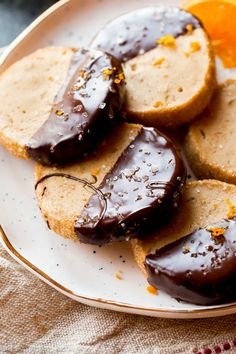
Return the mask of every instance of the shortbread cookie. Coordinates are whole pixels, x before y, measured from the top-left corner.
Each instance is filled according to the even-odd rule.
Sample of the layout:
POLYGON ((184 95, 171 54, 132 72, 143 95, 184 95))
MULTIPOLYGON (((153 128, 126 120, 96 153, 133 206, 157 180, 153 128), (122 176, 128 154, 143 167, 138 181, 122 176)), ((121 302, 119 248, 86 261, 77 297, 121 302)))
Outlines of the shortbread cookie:
POLYGON ((226 82, 218 87, 217 91, 209 106, 202 115, 201 118, 191 124, 186 139, 185 149, 189 163, 196 175, 200 178, 213 178, 236 184, 236 156, 235 152, 236 130, 235 118, 236 116, 236 81, 230 81, 226 82))
MULTIPOLYGON (((93 192, 92 188, 87 188, 82 184, 67 178, 52 177, 39 184, 36 190, 36 194, 39 206, 43 215, 47 222, 49 227, 57 233, 76 242, 78 238, 75 233, 74 226, 79 217, 84 206, 93 192)), ((122 152, 139 133, 142 127, 138 125, 132 125, 126 126, 126 124, 118 129, 115 134, 110 134, 93 155, 88 157, 79 163, 61 168, 41 166, 40 164, 36 165, 35 176, 36 182, 40 180, 43 176, 55 173, 64 173, 81 179, 87 181, 97 187, 99 186, 107 173, 109 173, 110 167, 114 165, 122 152)))
POLYGON ((49 47, 38 50, 15 63, 4 72, 0 78, 0 143, 4 145, 11 153, 18 157, 28 159, 29 157, 26 150, 26 146, 30 139, 48 118, 56 95, 61 87, 67 76, 73 54, 73 50, 64 48, 49 47))
POLYGON ((178 205, 186 174, 184 165, 177 151, 170 141, 153 128, 145 128, 139 125, 125 124, 116 128, 94 154, 79 163, 60 169, 37 166, 36 171, 36 193, 41 211, 51 228, 62 236, 92 244, 102 244, 112 241, 128 239, 135 237, 144 237, 150 230, 158 228, 165 220, 170 218, 178 205))
POLYGON ((145 125, 161 127, 174 127, 189 122, 202 112, 209 102, 215 87, 215 65, 211 47, 208 37, 199 21, 193 15, 177 8, 149 7, 131 12, 116 19, 107 24, 97 35, 91 43, 92 47, 108 51, 122 61, 127 83, 127 100, 126 109, 128 117, 145 125))
POLYGON ((27 151, 30 157, 39 162, 45 165, 55 165, 68 163, 77 160, 92 151, 121 119, 120 111, 124 100, 124 75, 119 61, 109 54, 99 51, 83 50, 77 51, 73 58, 72 72, 69 76, 69 82, 56 98, 56 102, 49 117, 46 121, 34 135, 27 144, 27 151))
POLYGON ((197 229, 214 223, 224 218, 230 218, 236 215, 236 186, 215 180, 205 180, 201 181, 195 181, 189 182, 185 185, 182 197, 182 200, 176 213, 168 225, 164 227, 157 232, 155 232, 147 239, 143 241, 139 240, 132 241, 132 245, 136 261, 142 270, 146 273, 144 265, 146 256, 155 252, 166 245, 171 243, 191 233, 197 229))
POLYGON ((119 61, 109 54, 100 51, 76 50, 53 48, 45 48, 34 53, 16 63, 5 72, 0 79, 0 99, 3 103, 0 112, 0 130, 1 142, 15 154, 20 157, 30 157, 39 162, 46 165, 55 165, 68 163, 81 157, 91 151, 103 139, 113 126, 121 120, 120 110, 124 100, 124 75, 119 61), (15 101, 15 95, 16 89, 18 93, 15 101))
POLYGON ((236 218, 230 219, 222 219, 217 222, 195 230, 183 238, 174 242, 159 250, 154 254, 149 254, 146 258, 145 262, 149 284, 165 291, 178 300, 186 301, 192 303, 205 306, 224 303, 236 300, 236 286, 235 282, 236 270, 236 218))

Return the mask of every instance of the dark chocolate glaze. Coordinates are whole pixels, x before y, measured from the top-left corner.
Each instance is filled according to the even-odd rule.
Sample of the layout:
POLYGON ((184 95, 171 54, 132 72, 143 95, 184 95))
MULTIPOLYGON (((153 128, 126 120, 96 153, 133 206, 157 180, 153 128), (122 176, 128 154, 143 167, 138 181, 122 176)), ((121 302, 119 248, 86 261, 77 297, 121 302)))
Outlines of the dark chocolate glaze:
POLYGON ((196 28, 201 27, 199 20, 191 14, 181 9, 173 7, 147 7, 130 12, 110 22, 101 29, 91 43, 91 47, 97 49, 104 50, 111 53, 121 61, 124 62, 148 51, 156 47, 157 45, 156 41, 167 34, 177 37, 187 32, 186 25, 191 24, 194 30, 196 28))
POLYGON ((80 158, 86 153, 89 153, 103 139, 113 126, 121 120, 120 111, 124 98, 124 87, 123 72, 119 61, 109 54, 98 51, 93 51, 81 50, 76 53, 70 70, 68 80, 56 98, 56 102, 47 121, 39 129, 32 138, 27 145, 27 150, 30 157, 39 162, 45 165, 59 165, 67 163, 80 158), (106 68, 112 69, 110 76, 103 73, 106 68))
POLYGON ((186 178, 186 172, 183 162, 171 141, 166 138, 154 128, 145 128, 143 127, 138 135, 123 152, 110 172, 106 176, 98 188, 102 192, 106 199, 106 205, 104 205, 104 200, 100 198, 98 194, 93 194, 81 214, 75 225, 75 231, 81 242, 100 245, 111 241, 126 240, 135 237, 140 238, 144 237, 152 230, 157 228, 165 221, 169 218, 177 206, 180 198, 181 190, 186 178))
POLYGON ((200 305, 210 305, 223 303, 236 300, 236 218, 225 219, 204 228, 198 229, 185 237, 159 250, 154 254, 148 254, 145 261, 145 265, 148 275, 148 280, 151 285, 165 291, 176 299, 200 305), (225 229, 223 235, 215 237, 210 228, 220 228, 225 229))

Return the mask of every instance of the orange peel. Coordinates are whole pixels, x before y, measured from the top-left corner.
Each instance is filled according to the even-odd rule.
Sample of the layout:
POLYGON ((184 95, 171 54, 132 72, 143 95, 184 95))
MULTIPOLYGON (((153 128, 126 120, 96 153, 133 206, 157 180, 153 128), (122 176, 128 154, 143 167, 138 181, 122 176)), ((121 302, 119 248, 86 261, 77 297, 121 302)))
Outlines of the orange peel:
POLYGON ((236 30, 235 32, 236 24, 236 0, 187 0, 182 4, 182 8, 188 11, 200 19, 204 27, 208 33, 212 41, 212 44, 216 54, 220 57, 225 68, 232 68, 236 67, 236 30))

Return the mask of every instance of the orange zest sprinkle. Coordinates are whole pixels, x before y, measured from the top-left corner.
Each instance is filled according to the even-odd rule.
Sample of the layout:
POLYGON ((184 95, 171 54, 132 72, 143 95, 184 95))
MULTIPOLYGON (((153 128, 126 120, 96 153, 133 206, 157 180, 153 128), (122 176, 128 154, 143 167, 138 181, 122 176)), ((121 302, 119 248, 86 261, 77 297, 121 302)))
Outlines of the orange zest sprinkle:
POLYGON ((227 229, 215 227, 211 227, 213 228, 209 228, 208 231, 211 232, 211 236, 214 238, 220 237, 220 236, 224 235, 224 234, 226 230, 227 229))
POLYGON ((61 116, 65 113, 61 110, 56 110, 56 112, 55 112, 57 116, 61 116))
POLYGON ((226 202, 229 208, 229 210, 227 214, 227 218, 229 218, 229 219, 235 216, 236 214, 236 208, 228 198, 227 197, 226 202))
POLYGON ((114 81, 114 83, 118 84, 122 82, 125 78, 123 73, 119 73, 116 77, 114 81))
POLYGON ((166 58, 163 57, 159 58, 153 61, 152 64, 154 66, 158 66, 162 64, 165 60, 165 59, 166 58))
POLYGON ((192 24, 188 24, 186 27, 186 29, 190 35, 193 31, 193 25, 192 24))
POLYGON ((79 74, 83 79, 85 75, 85 72, 82 70, 80 70, 79 74))
POLYGON ((219 207, 219 205, 218 204, 214 204, 213 207, 214 209, 218 209, 219 207))
POLYGON ((153 106, 153 107, 158 108, 162 106, 163 106, 163 102, 159 101, 156 101, 153 106))
POLYGON ((104 78, 106 79, 110 77, 112 74, 112 69, 108 68, 104 69, 103 69, 102 73, 104 78))
POLYGON ((199 42, 191 42, 190 46, 190 50, 187 52, 185 51, 184 53, 186 57, 188 57, 193 53, 199 51, 201 48, 201 46, 199 42))
POLYGON ((146 288, 146 289, 150 294, 154 295, 158 295, 158 290, 154 287, 150 285, 149 284, 146 288))
POLYGON ((116 273, 115 275, 116 279, 120 280, 124 280, 123 279, 120 274, 116 273))
POLYGON ((175 39, 173 35, 168 34, 164 36, 157 40, 156 43, 162 45, 166 46, 171 47, 175 46, 175 39))
POLYGON ((191 52, 195 52, 200 50, 201 48, 201 47, 200 43, 195 41, 196 42, 191 42, 191 52))
POLYGON ((92 175, 98 176, 97 175, 99 174, 100 170, 100 169, 101 168, 97 167, 95 168, 91 171, 92 175))

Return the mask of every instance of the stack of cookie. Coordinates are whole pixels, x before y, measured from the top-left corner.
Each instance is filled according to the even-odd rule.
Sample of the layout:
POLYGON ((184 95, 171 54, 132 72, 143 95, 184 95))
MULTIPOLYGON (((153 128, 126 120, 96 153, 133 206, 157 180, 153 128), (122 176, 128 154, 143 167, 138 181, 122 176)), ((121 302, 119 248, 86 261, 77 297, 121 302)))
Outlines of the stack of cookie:
POLYGON ((236 250, 234 192, 236 195, 233 146, 234 133, 233 117, 236 98, 236 85, 232 80, 216 88, 215 60, 209 38, 199 20, 188 12, 177 8, 151 7, 133 11, 109 23, 96 35, 87 49, 50 47, 40 49, 15 63, 3 73, 0 79, 0 142, 17 157, 36 160, 35 175, 36 180, 35 189, 39 207, 49 228, 64 237, 90 244, 102 245, 110 242, 131 240, 136 260, 148 277, 150 284, 166 291, 178 299, 199 304, 220 303, 235 299, 236 293, 232 280, 236 273, 236 250), (173 129, 184 132, 189 123, 185 146, 187 160, 198 178, 207 179, 186 183, 186 168, 179 150, 168 136, 174 136, 173 129))

